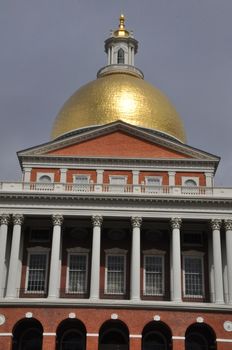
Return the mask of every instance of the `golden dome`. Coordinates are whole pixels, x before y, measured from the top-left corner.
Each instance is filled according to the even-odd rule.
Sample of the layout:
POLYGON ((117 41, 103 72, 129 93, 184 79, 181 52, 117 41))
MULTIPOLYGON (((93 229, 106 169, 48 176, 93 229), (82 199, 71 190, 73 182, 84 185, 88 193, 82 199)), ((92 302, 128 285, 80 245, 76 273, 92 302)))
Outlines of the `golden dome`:
POLYGON ((132 74, 121 71, 112 71, 83 86, 79 89, 69 98, 60 111, 54 123, 52 133, 52 138, 56 138, 64 134, 80 128, 105 124, 120 120, 138 126, 157 130, 167 134, 185 143, 185 133, 182 122, 174 107, 165 95, 156 88, 135 74, 132 74))

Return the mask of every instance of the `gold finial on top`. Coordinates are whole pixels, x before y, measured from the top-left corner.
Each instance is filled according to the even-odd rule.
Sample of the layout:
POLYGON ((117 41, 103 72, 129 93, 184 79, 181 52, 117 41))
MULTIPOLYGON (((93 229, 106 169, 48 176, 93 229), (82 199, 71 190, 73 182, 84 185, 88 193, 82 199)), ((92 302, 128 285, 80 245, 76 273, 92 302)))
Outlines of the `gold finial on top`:
POLYGON ((124 14, 121 14, 119 20, 119 29, 121 30, 125 30, 125 19, 124 14))

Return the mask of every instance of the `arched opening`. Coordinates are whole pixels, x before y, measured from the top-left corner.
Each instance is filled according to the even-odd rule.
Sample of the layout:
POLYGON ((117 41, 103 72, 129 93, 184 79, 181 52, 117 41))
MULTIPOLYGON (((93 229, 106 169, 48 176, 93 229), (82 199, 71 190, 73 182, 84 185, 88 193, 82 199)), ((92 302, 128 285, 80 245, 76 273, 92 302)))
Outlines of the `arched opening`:
POLYGON ((15 326, 13 330, 13 343, 12 350, 42 350, 43 328, 40 322, 35 319, 31 318, 32 319, 24 319, 18 322, 15 326))
POLYGON ((120 64, 124 64, 125 62, 125 53, 123 49, 121 47, 118 51, 117 56, 117 63, 120 64))
POLYGON ((128 350, 129 348, 129 332, 127 326, 122 322, 118 320, 112 320, 104 323, 100 329, 99 336, 99 350, 128 350))
POLYGON ((197 323, 192 325, 187 329, 185 337, 185 349, 188 350, 216 350, 216 337, 214 332, 211 327, 203 323, 197 323))
POLYGON ((62 321, 60 325, 58 327, 56 335, 56 350, 85 350, 86 346, 86 329, 84 325, 80 320, 74 319, 69 319, 62 321))
POLYGON ((42 183, 51 183, 52 181, 50 176, 48 175, 43 175, 39 178, 39 182, 42 183))
POLYGON ((172 348, 172 335, 170 330, 169 327, 162 322, 153 321, 146 325, 143 330, 142 335, 142 350, 171 350, 172 348))
POLYGON ((189 179, 185 181, 184 185, 187 187, 196 187, 197 185, 196 181, 192 180, 193 179, 189 179))

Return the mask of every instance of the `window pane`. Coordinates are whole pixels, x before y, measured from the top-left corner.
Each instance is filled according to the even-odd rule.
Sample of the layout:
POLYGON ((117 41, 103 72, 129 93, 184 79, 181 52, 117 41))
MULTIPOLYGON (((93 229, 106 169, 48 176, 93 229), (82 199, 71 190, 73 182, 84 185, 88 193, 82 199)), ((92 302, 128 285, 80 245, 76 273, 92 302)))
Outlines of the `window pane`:
POLYGON ((144 265, 145 273, 145 294, 148 295, 163 295, 164 293, 163 273, 164 269, 163 264, 163 257, 161 256, 145 256, 145 267, 144 265))
POLYGON ((87 285, 87 255, 85 255, 71 254, 69 258, 69 281, 68 290, 69 292, 78 293, 86 293, 87 285))
POLYGON ((45 254, 31 254, 29 259, 28 276, 27 291, 34 292, 44 292, 45 290, 46 269, 47 259, 47 255, 45 254))
POLYGON ((203 296, 203 272, 202 259, 198 257, 185 257, 184 260, 185 281, 185 295, 190 296, 203 296))
POLYGON ((125 257, 121 255, 122 256, 114 255, 108 255, 107 258, 107 280, 106 293, 113 294, 123 294, 125 291, 124 281, 125 273, 124 269, 125 261, 125 257))

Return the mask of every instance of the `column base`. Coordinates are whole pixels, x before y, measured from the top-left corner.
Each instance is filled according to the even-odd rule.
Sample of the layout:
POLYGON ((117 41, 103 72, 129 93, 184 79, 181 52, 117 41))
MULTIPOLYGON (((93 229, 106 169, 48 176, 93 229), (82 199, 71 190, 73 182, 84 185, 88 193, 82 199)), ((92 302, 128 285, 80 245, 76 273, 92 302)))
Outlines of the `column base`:
POLYGON ((217 300, 216 299, 215 304, 225 304, 224 300, 217 300))

